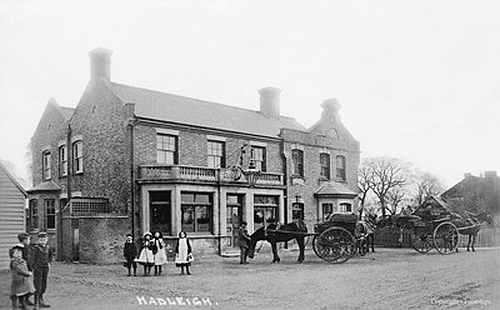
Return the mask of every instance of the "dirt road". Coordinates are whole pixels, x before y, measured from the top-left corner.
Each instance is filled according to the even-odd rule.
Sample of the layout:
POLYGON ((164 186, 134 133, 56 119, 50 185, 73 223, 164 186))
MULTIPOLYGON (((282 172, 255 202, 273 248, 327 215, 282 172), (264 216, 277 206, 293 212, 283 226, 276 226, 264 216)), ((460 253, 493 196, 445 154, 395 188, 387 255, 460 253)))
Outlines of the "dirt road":
MULTIPOLYGON (((191 276, 180 276, 174 265, 167 265, 166 274, 159 277, 126 277, 126 269, 120 266, 97 266, 57 263, 52 266, 49 287, 46 298, 52 305, 51 309, 188 309, 193 308, 224 309, 500 309, 500 249, 478 249, 475 253, 465 252, 444 256, 433 251, 425 255, 419 254, 410 249, 381 249, 364 257, 357 256, 342 265, 330 265, 320 260, 311 252, 306 252, 306 260, 302 265, 295 262, 298 252, 281 250, 282 260, 281 264, 270 264, 271 258, 270 254, 260 254, 248 265, 240 265, 237 258, 208 257, 194 263, 191 276)), ((11 275, 3 271, 0 275, 0 286, 1 292, 0 309, 9 309, 8 295, 11 275)))

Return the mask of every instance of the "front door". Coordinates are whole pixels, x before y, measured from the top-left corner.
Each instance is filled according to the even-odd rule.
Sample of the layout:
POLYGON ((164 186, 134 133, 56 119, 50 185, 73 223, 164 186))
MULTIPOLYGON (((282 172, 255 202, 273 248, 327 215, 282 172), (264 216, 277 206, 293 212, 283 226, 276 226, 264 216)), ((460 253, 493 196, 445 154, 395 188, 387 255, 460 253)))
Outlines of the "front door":
POLYGON ((233 248, 237 247, 237 241, 239 228, 241 224, 242 220, 242 196, 234 195, 227 195, 226 220, 226 230, 227 230, 226 234, 229 238, 227 244, 228 248, 233 248))
POLYGON ((163 235, 171 235, 171 196, 170 191, 150 191, 150 228, 151 232, 157 231, 161 231, 163 235))

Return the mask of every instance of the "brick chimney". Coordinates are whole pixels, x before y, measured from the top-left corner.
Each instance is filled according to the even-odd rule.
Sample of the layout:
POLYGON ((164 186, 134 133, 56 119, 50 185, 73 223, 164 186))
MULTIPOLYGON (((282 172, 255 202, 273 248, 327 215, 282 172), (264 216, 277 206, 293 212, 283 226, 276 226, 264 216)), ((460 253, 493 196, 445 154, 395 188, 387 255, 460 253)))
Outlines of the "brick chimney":
POLYGON ((279 119, 280 115, 280 106, 279 97, 281 90, 277 88, 273 87, 267 87, 259 90, 260 96, 260 112, 266 116, 270 118, 279 119))
POLYGON ((90 77, 91 81, 95 81, 99 79, 104 79, 110 82, 110 59, 113 51, 103 48, 97 48, 89 52, 90 62, 90 77))

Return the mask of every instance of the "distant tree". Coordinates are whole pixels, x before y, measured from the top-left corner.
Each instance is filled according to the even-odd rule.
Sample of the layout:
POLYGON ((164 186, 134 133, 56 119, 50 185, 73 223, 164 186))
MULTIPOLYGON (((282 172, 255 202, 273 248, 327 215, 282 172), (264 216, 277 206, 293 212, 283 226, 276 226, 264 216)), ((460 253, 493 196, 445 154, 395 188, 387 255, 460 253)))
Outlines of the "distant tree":
POLYGON ((408 197, 408 194, 407 187, 403 186, 398 186, 390 189, 387 194, 387 198, 386 201, 387 201, 386 208, 392 215, 394 215, 398 213, 399 207, 404 200, 408 197))
POLYGON ((441 180, 437 176, 427 172, 418 172, 418 171, 414 173, 415 183, 416 188, 415 189, 414 199, 417 206, 419 206, 429 197, 434 195, 438 195, 444 191, 444 186, 441 180))
POLYGON ((371 189, 370 185, 370 181, 372 178, 371 170, 364 159, 358 170, 358 180, 359 196, 360 204, 362 212, 364 212, 365 203, 369 192, 371 189))
POLYGON ((369 171, 369 177, 368 184, 370 188, 379 200, 382 216, 385 216, 387 212, 387 204, 391 190, 402 187, 406 184, 406 180, 408 175, 408 167, 409 165, 398 159, 386 157, 375 157, 366 159, 366 166, 369 171))

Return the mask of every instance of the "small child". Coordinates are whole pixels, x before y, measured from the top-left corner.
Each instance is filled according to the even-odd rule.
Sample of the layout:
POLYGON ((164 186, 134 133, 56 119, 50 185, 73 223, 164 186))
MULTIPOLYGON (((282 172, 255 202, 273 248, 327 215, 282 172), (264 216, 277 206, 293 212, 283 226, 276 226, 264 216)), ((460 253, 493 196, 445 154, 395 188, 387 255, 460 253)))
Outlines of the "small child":
POLYGON ((144 276, 150 275, 151 269, 154 264, 154 253, 153 255, 154 244, 152 240, 151 241, 152 234, 149 232, 145 232, 143 236, 143 240, 139 257, 136 262, 138 262, 144 266, 144 276))
POLYGON ((134 274, 135 277, 137 274, 137 264, 134 260, 136 259, 137 255, 137 248, 135 242, 134 242, 132 234, 127 234, 126 237, 126 241, 124 247, 124 255, 126 262, 125 261, 125 266, 128 270, 128 275, 126 276, 131 276, 131 268, 133 268, 134 274))
POLYGON ((162 266, 167 263, 167 258, 165 248, 165 244, 164 242, 162 233, 159 231, 155 231, 153 240, 154 246, 154 251, 153 249, 154 257, 154 269, 155 267, 154 275, 161 275, 162 271, 162 266))
POLYGON ((177 243, 175 251, 176 253, 176 258, 175 260, 176 266, 181 268, 181 275, 184 275, 184 267, 186 270, 186 274, 191 275, 189 267, 193 259, 192 250, 190 243, 187 237, 187 234, 183 231, 179 231, 179 239, 177 243))
POLYGON ((26 301, 29 295, 35 292, 33 281, 33 276, 32 272, 28 270, 27 263, 22 257, 23 246, 16 245, 9 250, 9 257, 11 258, 10 267, 11 272, 12 276, 11 293, 12 308, 17 309, 19 299, 19 307, 22 309, 27 309, 26 305, 26 301))

